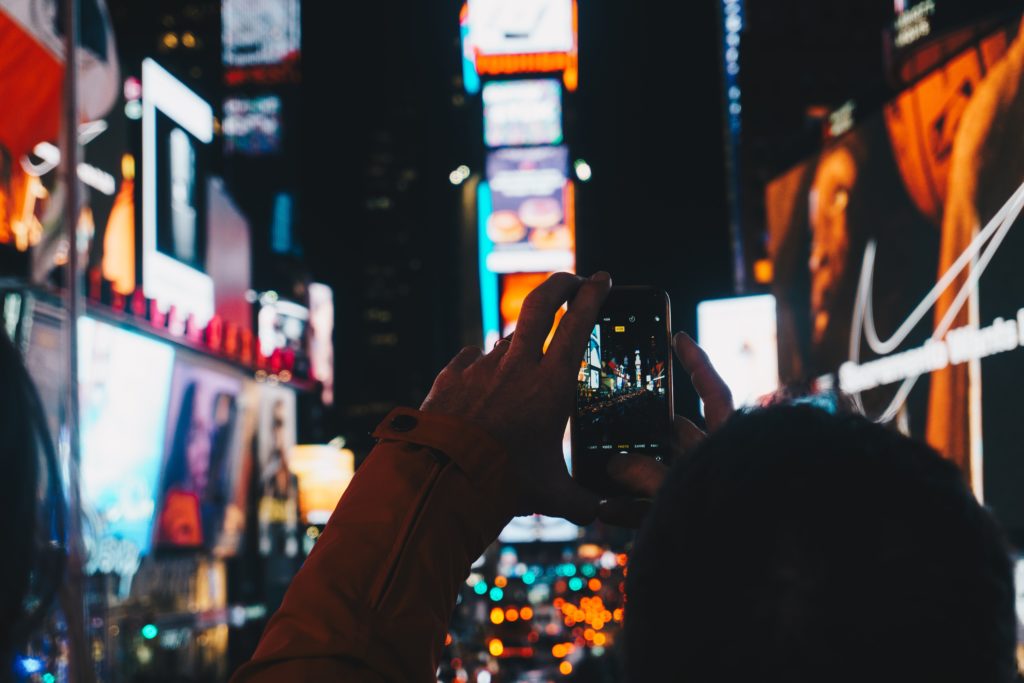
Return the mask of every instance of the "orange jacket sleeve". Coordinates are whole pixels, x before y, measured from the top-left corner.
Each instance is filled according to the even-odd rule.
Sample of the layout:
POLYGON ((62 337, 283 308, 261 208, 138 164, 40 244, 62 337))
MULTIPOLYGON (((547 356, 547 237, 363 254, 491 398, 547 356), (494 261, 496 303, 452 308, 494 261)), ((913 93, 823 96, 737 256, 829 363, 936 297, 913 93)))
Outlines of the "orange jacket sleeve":
POLYGON ((396 408, 373 434, 380 440, 356 474, 307 560, 292 582, 280 609, 272 616, 252 659, 236 672, 231 683, 325 681, 433 683, 456 596, 473 563, 512 517, 498 466, 503 458, 501 448, 485 431, 454 417, 396 408))

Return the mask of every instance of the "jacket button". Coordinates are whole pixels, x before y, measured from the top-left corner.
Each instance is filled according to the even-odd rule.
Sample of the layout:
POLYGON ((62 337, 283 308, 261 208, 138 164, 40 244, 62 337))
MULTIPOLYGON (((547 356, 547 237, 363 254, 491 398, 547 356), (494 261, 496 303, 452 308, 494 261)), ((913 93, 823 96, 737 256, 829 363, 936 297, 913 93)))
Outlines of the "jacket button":
POLYGON ((393 418, 390 423, 390 429, 396 432, 408 432, 415 428, 418 424, 418 420, 411 415, 405 414, 400 414, 393 418))

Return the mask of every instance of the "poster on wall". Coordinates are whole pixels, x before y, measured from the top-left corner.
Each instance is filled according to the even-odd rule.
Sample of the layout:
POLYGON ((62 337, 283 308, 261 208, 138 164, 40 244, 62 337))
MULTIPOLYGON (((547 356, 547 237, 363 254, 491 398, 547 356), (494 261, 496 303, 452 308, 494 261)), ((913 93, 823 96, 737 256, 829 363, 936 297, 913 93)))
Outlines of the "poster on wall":
POLYGON ((925 439, 957 465, 1014 538, 1024 538, 1024 465, 1019 446, 1024 440, 1024 421, 1019 420, 1019 379, 1024 373, 1024 284, 1019 267, 1024 248, 1024 126, 1013 112, 1024 103, 1018 87, 1024 48, 1018 17, 1004 29, 986 36, 858 123, 815 156, 779 177, 767 187, 768 238, 774 273, 773 291, 778 301, 779 369, 783 383, 810 383, 819 378, 838 387, 869 417, 925 439))

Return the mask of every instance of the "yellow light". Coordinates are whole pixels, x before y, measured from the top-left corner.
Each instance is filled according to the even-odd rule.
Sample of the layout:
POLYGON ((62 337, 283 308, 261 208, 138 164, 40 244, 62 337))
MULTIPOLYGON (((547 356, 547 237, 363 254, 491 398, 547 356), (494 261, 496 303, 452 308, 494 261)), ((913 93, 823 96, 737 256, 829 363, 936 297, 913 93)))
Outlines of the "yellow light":
POLYGON ((561 658, 566 656, 567 652, 566 648, 563 644, 555 644, 552 648, 552 655, 557 658, 561 658))
POLYGON ((446 646, 450 645, 453 641, 452 635, 449 632, 447 635, 446 633, 445 644, 446 646))
POLYGON ((584 631, 584 638, 588 641, 592 641, 594 637, 595 633, 594 629, 589 628, 584 631))
POLYGON ((490 617, 491 622, 496 625, 504 622, 505 618, 503 610, 499 607, 496 607, 491 610, 490 617))
POLYGON ((601 612, 600 617, 602 621, 607 622, 612 621, 613 616, 611 611, 605 610, 601 612))
POLYGON ((518 621, 519 617, 519 612, 514 608, 510 608, 505 612, 505 617, 508 622, 513 622, 518 621))
POLYGON ((524 606, 520 611, 520 617, 524 620, 530 620, 533 616, 533 612, 532 608, 528 606, 524 606))
POLYGON ((501 655, 504 651, 503 642, 499 639, 494 639, 489 642, 488 649, 491 655, 497 657, 501 655))
POLYGON ((594 637, 594 642, 593 640, 595 646, 604 646, 607 641, 606 635, 602 633, 597 633, 594 637))
POLYGON ((602 585, 600 580, 596 578, 591 578, 588 583, 588 586, 592 591, 596 591, 600 590, 602 585))
POLYGON ((753 272, 755 281, 760 284, 768 284, 772 282, 773 276, 773 265, 771 259, 759 259, 753 263, 753 272))
POLYGON ((181 41, 183 45, 187 48, 191 48, 195 47, 196 43, 196 39, 194 35, 190 32, 185 32, 182 36, 181 41))
POLYGON ((553 607, 556 609, 562 609, 562 608, 565 603, 564 599, 559 597, 560 598, 556 598, 553 602, 553 607))
POLYGON ((173 32, 167 32, 163 37, 162 41, 165 46, 170 49, 176 48, 178 44, 178 39, 177 35, 173 32))
POLYGON ((562 661, 559 666, 559 671, 564 675, 568 675, 572 672, 573 668, 571 663, 567 661, 562 661))
POLYGON ((617 562, 620 566, 625 566, 628 560, 628 556, 624 553, 620 553, 616 558, 617 562))
POLYGON ((613 619, 618 622, 618 621, 622 621, 623 617, 623 608, 616 608, 613 613, 613 619))
POLYGON ((497 576, 494 582, 494 585, 500 588, 505 588, 507 585, 507 578, 503 576, 497 576))

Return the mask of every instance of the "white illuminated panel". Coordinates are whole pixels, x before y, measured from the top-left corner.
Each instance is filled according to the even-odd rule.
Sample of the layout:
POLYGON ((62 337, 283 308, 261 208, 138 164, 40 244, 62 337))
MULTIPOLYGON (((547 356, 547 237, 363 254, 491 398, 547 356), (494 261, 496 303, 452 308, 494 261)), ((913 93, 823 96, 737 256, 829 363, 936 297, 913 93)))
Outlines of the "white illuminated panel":
POLYGON ((482 95, 484 110, 484 129, 485 143, 490 147, 557 144, 561 142, 563 136, 561 114, 561 86, 558 80, 489 81, 483 88, 482 95))
POLYGON ((771 294, 706 301, 700 303, 697 310, 698 342, 708 355, 713 365, 729 387, 737 407, 755 405, 759 398, 778 389, 778 366, 776 308, 775 298, 771 294))
POLYGON ((470 37, 473 45, 483 55, 528 54, 570 51, 575 43, 572 19, 572 0, 478 0, 469 0, 470 37))
POLYGON ((161 112, 205 145, 213 141, 213 108, 150 58, 142 63, 143 180, 142 239, 143 291, 148 298, 156 300, 163 309, 172 305, 185 314, 191 313, 199 326, 205 326, 214 313, 213 281, 208 275, 157 250, 157 111, 161 112))

